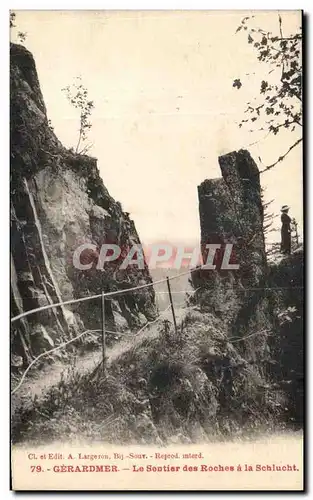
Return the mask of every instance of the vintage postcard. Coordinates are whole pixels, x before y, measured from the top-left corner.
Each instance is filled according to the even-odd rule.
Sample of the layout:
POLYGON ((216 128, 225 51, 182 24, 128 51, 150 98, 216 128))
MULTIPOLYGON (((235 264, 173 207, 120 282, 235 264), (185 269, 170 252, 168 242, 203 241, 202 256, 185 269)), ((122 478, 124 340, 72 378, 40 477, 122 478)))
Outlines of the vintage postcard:
POLYGON ((11 472, 12 490, 103 491, 300 491, 304 489, 303 431, 304 409, 302 85, 302 12, 289 10, 171 11, 36 11, 10 11, 11 261, 11 472))

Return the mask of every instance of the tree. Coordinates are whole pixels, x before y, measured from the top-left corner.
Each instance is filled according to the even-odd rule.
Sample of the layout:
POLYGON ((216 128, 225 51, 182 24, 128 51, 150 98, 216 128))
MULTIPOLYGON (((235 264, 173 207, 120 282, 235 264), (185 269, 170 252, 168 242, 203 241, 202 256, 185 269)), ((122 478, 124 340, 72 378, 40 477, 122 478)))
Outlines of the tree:
POLYGON ((74 83, 70 86, 61 89, 65 94, 67 99, 74 107, 80 111, 80 120, 78 141, 76 147, 75 152, 79 154, 85 154, 89 150, 92 145, 90 144, 85 145, 82 149, 79 149, 82 143, 86 142, 87 138, 87 134, 90 129, 92 125, 89 119, 94 105, 93 101, 89 100, 87 88, 83 85, 81 81, 81 77, 76 77, 74 83))
POLYGON ((269 206, 273 203, 274 199, 273 199, 268 202, 264 202, 262 196, 263 216, 263 232, 265 236, 272 232, 276 232, 277 230, 278 229, 273 227, 274 221, 278 216, 273 213, 268 211, 269 206))
MULTIPOLYGON (((259 61, 266 64, 267 68, 264 78, 260 83, 260 95, 251 102, 247 102, 245 113, 249 115, 239 123, 239 128, 249 123, 262 124, 257 130, 265 130, 269 134, 277 135, 283 129, 287 129, 291 132, 300 131, 300 137, 288 147, 285 153, 264 169, 261 173, 274 167, 286 157, 302 140, 302 61, 301 57, 302 37, 302 31, 300 26, 297 32, 291 35, 284 35, 281 15, 278 13, 277 34, 254 26, 253 16, 244 17, 235 33, 243 32, 247 33, 247 41, 255 50, 259 61)), ((233 88, 241 89, 244 85, 238 77, 233 82, 233 88)))
POLYGON ((273 232, 277 233, 280 229, 274 226, 275 220, 279 217, 269 210, 271 205, 274 201, 274 198, 266 203, 264 199, 265 195, 265 189, 261 187, 261 197, 263 212, 263 233, 265 237, 266 256, 269 258, 275 257, 279 252, 280 248, 280 242, 266 242, 268 235, 273 232))

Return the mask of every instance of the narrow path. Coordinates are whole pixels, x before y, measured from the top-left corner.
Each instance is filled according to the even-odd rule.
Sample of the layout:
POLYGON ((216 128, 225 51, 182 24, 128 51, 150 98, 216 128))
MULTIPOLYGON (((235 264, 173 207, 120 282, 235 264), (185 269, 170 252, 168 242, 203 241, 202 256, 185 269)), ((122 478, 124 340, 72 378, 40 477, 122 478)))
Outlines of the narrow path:
MULTIPOLYGON (((151 339, 157 337, 159 333, 158 326, 159 328, 161 320, 169 320, 172 324, 172 314, 169 308, 162 313, 162 319, 154 324, 151 325, 146 329, 138 334, 134 334, 124 338, 123 340, 115 344, 112 348, 108 350, 107 355, 107 360, 108 364, 113 362, 120 356, 125 352, 134 347, 138 344, 145 338, 149 338, 151 339)), ((186 314, 186 308, 177 308, 175 312, 176 320, 178 326, 186 314)))
POLYGON ((23 384, 17 392, 11 396, 11 404, 12 420, 16 411, 22 406, 31 406, 32 402, 35 397, 39 399, 43 397, 51 388, 59 383, 63 374, 72 367, 81 373, 86 373, 94 368, 101 361, 101 348, 99 350, 83 354, 79 356, 70 358, 68 361, 60 359, 61 360, 56 360, 51 364, 44 365, 40 370, 34 368, 32 373, 30 372, 23 384))
MULTIPOLYGON (((18 391, 11 396, 11 410, 13 419, 16 411, 23 406, 31 406, 35 397, 41 399, 54 386, 60 382, 62 375, 66 373, 68 369, 73 369, 82 373, 86 373, 90 372, 101 362, 102 356, 102 350, 99 344, 99 349, 74 357, 72 357, 68 360, 57 359, 51 364, 46 364, 41 369, 35 368, 30 371, 22 385, 18 391)), ((111 363, 130 348, 141 342, 143 338, 155 338, 158 334, 158 330, 159 322, 156 322, 138 334, 131 334, 107 350, 107 364, 111 363)), ((177 319, 178 323, 186 312, 183 308, 177 311, 177 319)), ((166 319, 171 320, 171 311, 169 310, 162 315, 162 319, 166 319)))

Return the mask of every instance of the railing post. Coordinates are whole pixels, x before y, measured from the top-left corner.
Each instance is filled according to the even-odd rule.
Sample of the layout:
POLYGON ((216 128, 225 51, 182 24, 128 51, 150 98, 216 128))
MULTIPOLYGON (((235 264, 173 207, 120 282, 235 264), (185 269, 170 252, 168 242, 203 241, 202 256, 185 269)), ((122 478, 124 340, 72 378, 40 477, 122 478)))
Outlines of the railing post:
POLYGON ((103 374, 107 373, 106 372, 106 351, 105 332, 105 302, 104 293, 102 290, 102 346, 103 366, 103 374))
POLYGON ((171 290, 170 285, 169 278, 168 276, 166 277, 168 290, 169 295, 171 308, 173 317, 174 326, 175 330, 175 334, 177 335, 177 326, 175 314, 172 298, 171 290))

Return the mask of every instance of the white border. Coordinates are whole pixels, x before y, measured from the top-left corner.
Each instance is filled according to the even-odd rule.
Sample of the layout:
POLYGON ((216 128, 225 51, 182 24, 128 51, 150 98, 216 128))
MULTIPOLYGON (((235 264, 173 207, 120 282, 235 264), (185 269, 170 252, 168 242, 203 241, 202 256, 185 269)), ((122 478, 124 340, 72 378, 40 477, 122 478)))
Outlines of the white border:
MULTIPOLYGON (((201 10, 212 9, 221 10, 228 9, 245 10, 258 9, 262 10, 295 9, 302 8, 309 17, 313 9, 311 0, 302 1, 300 6, 296 1, 281 1, 265 0, 252 2, 245 0, 232 1, 220 0, 216 4, 199 0, 161 0, 157 1, 103 0, 82 1, 56 0, 44 2, 38 0, 28 1, 17 0, 13 2, 3 0, 0 7, 1 67, 2 73, 0 94, 1 104, 0 123, 1 129, 1 155, 0 180, 1 194, 0 198, 1 230, 0 262, 2 266, 0 283, 1 311, 0 317, 1 325, 0 331, 1 347, 0 377, 2 390, 1 399, 1 444, 0 491, 2 499, 11 498, 13 493, 9 491, 9 345, 9 165, 8 161, 9 155, 9 55, 8 47, 9 33, 9 9, 16 10, 20 9, 47 10, 65 9, 70 10, 99 10, 106 9, 123 10, 157 10, 186 9, 201 10)), ((306 119, 308 129, 306 139, 306 149, 305 153, 309 156, 306 161, 306 167, 309 172, 312 167, 309 154, 310 146, 312 139, 312 127, 308 127, 312 120, 312 108, 308 108, 306 119)), ((309 371, 306 385, 311 386, 313 372, 309 369, 312 364, 312 342, 310 342, 311 322, 309 317, 309 322, 307 326, 307 358, 309 371)), ((307 194, 306 218, 308 219, 312 204, 310 200, 313 192, 313 175, 307 175, 306 179, 309 184, 307 194)), ((313 230, 311 220, 307 220, 307 252, 309 256, 312 246, 313 230)), ((306 28, 307 55, 312 59, 312 35, 308 29, 309 19, 306 28)), ((312 87, 311 67, 307 67, 306 84, 308 92, 312 87)), ((309 489, 313 470, 312 463, 308 459, 307 468, 307 477, 309 489)), ((312 267, 308 266, 309 275, 308 286, 312 284, 312 267)), ((313 310, 313 305, 309 296, 307 306, 308 312, 313 310)), ((210 497, 220 497, 224 495, 209 493, 210 497)), ((307 95, 306 107, 309 105, 311 95, 307 95)), ((45 494, 36 494, 36 498, 43 498, 45 494)), ((311 455, 308 441, 307 457, 311 455)), ((311 403, 307 407, 311 416, 311 403)), ((283 497, 289 498, 289 494, 282 494, 283 497)), ((307 416, 307 427, 310 420, 307 416)), ((65 493, 59 495, 65 498, 65 493)), ((170 494, 161 496, 166 498, 170 494)), ((305 436, 308 438, 308 429, 305 436)), ((121 494, 114 497, 125 495, 121 494)))

